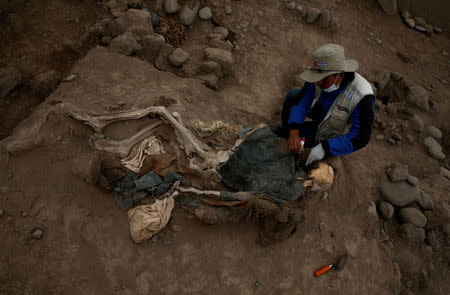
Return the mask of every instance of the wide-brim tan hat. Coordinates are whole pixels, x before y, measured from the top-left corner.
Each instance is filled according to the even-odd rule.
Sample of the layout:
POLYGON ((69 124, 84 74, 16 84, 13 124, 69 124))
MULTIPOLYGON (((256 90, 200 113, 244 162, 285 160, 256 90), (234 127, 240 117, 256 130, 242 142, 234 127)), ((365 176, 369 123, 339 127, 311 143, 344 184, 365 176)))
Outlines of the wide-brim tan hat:
POLYGON ((328 44, 323 46, 316 50, 313 54, 313 61, 312 66, 306 68, 305 72, 300 75, 302 79, 308 82, 314 83, 319 81, 332 74, 346 72, 355 72, 358 67, 358 62, 355 60, 346 58, 344 52, 344 47, 334 44, 328 44))

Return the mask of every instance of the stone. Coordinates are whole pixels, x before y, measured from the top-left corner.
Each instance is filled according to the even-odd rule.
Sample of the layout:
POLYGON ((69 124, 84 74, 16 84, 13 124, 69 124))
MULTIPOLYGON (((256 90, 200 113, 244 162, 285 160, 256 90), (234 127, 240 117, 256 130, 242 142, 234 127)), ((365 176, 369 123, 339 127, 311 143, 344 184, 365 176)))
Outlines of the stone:
POLYGON ((211 60, 216 62, 222 66, 225 66, 230 67, 233 62, 233 58, 231 52, 223 49, 215 48, 207 48, 204 50, 208 60, 211 60))
POLYGON ((389 137, 388 139, 387 137, 387 141, 391 144, 396 144, 396 142, 393 138, 389 137))
POLYGON ((311 24, 317 21, 319 18, 321 14, 321 10, 318 9, 313 7, 309 7, 307 13, 307 23, 311 24))
POLYGON ((183 227, 179 225, 172 225, 171 228, 173 231, 178 232, 182 231, 183 229, 183 227))
POLYGON ((335 31, 336 30, 340 27, 340 25, 337 17, 331 17, 330 24, 329 26, 331 30, 335 31))
POLYGON ((164 245, 169 246, 173 245, 173 242, 170 240, 164 240, 163 243, 164 245))
POLYGON ((385 170, 389 178, 392 182, 398 182, 406 180, 408 176, 408 167, 407 165, 395 164, 385 170))
POLYGON ((231 0, 226 0, 225 7, 225 13, 229 15, 231 15, 233 10, 232 11, 231 0))
POLYGON ((415 19, 410 18, 406 18, 403 20, 406 26, 412 29, 413 28, 414 28, 416 24, 414 20, 415 19))
POLYGON ((213 38, 215 39, 211 39, 209 43, 209 46, 213 48, 220 48, 228 51, 232 51, 233 49, 233 44, 228 40, 224 40, 217 38, 213 38))
POLYGON ((440 171, 440 175, 444 176, 445 177, 450 180, 450 170, 447 169, 443 167, 441 167, 440 171))
POLYGON ((426 26, 426 22, 424 18, 422 17, 416 17, 412 18, 415 20, 416 25, 424 27, 426 26))
POLYGON ((287 8, 291 10, 294 10, 296 7, 296 3, 293 1, 287 3, 287 8))
POLYGON ((432 137, 427 137, 424 139, 424 143, 428 150, 428 152, 432 158, 433 158, 437 160, 441 160, 445 159, 446 156, 445 155, 443 152, 441 145, 432 137))
POLYGON ((219 79, 216 75, 212 74, 208 74, 206 75, 202 75, 198 77, 201 83, 205 85, 207 87, 213 90, 217 90, 218 89, 219 79))
POLYGON ((4 215, 5 213, 5 211, 0 209, 0 217, 4 215))
POLYGON ((223 39, 227 38, 229 33, 227 28, 223 27, 215 27, 213 30, 213 31, 215 34, 219 34, 222 36, 222 40, 223 39))
POLYGON ((113 36, 118 36, 130 31, 134 33, 136 37, 140 40, 146 35, 154 32, 150 13, 146 11, 137 9, 130 9, 125 12, 121 12, 117 14, 117 18, 115 20, 115 24, 112 31, 113 36))
POLYGON ((424 243, 425 237, 425 231, 423 228, 419 228, 411 224, 407 223, 399 225, 399 235, 403 238, 415 244, 420 244, 424 243))
POLYGON ((435 207, 434 203, 430 196, 423 191, 424 190, 419 190, 420 194, 420 198, 417 201, 417 202, 422 209, 426 211, 433 211, 435 207))
POLYGON ((173 14, 179 11, 180 6, 177 0, 165 0, 164 3, 164 8, 166 13, 169 14, 173 14))
POLYGON ((426 216, 416 208, 403 208, 399 209, 398 214, 399 218, 402 223, 408 223, 420 228, 422 228, 426 226, 427 220, 426 216))
POLYGON ((385 14, 390 16, 397 15, 397 0, 378 0, 378 2, 383 10, 385 14))
POLYGON ((154 33, 144 36, 143 41, 143 46, 141 56, 146 60, 150 62, 153 62, 159 55, 162 48, 166 43, 164 37, 161 35, 154 33))
POLYGON ((413 144, 414 142, 414 138, 411 134, 407 133, 406 136, 405 136, 409 144, 413 144))
POLYGON ((426 27, 421 26, 416 24, 414 28, 418 31, 421 32, 425 32, 427 31, 426 27))
POLYGON ((4 68, 0 68, 0 98, 2 98, 9 94, 10 92, 22 84, 22 76, 20 72, 17 68, 11 67, 6 67, 4 68))
POLYGON ((159 27, 160 23, 159 16, 155 13, 151 11, 150 10, 151 20, 151 21, 153 28, 159 27))
POLYGON ((165 43, 162 46, 158 55, 154 61, 154 66, 158 69, 162 71, 166 71, 170 68, 170 64, 168 59, 175 49, 171 44, 165 43))
POLYGON ((189 58, 189 53, 180 48, 176 48, 171 55, 168 56, 170 64, 176 67, 178 67, 185 63, 189 58))
POLYGON ((420 194, 418 189, 405 182, 405 181, 394 183, 388 180, 384 180, 379 187, 382 199, 387 202, 397 207, 402 207, 412 202, 416 201, 420 198, 420 194))
POLYGON ((394 131, 393 130, 391 134, 393 139, 397 141, 401 141, 402 138, 400 134, 394 131))
POLYGON ((423 121, 422 120, 418 115, 414 114, 412 118, 411 118, 409 122, 411 127, 414 131, 419 132, 419 133, 423 131, 424 127, 423 121))
POLYGON ((426 134, 438 140, 442 139, 442 132, 436 127, 432 125, 430 125, 425 128, 425 130, 426 134))
POLYGON ((112 37, 110 36, 103 36, 101 40, 101 44, 105 45, 105 46, 109 45, 112 39, 112 37))
POLYGON ((392 218, 394 211, 394 207, 390 204, 386 202, 380 202, 378 206, 379 211, 382 217, 389 220, 392 218))
POLYGON ((208 7, 202 7, 204 8, 200 9, 198 14, 199 14, 200 19, 204 20, 208 20, 212 18, 212 12, 210 8, 208 7))
POLYGON ((444 50, 442 50, 441 53, 442 56, 448 56, 448 52, 444 50))
POLYGON ((435 27, 434 25, 433 29, 434 33, 440 34, 442 31, 442 29, 438 27, 435 27))
POLYGON ((319 23, 321 27, 322 28, 326 29, 330 27, 331 14, 329 10, 323 10, 321 14, 319 19, 319 23))
POLYGON ((427 24, 425 27, 426 29, 426 33, 430 35, 433 33, 433 26, 431 24, 427 24))
POLYGON ((24 211, 23 210, 22 215, 23 217, 27 217, 28 216, 28 212, 24 211))
POLYGON ((43 231, 40 229, 35 229, 32 233, 32 238, 36 240, 40 240, 41 239, 43 235, 43 231))
POLYGON ((412 16, 410 12, 406 10, 404 10, 401 12, 401 16, 403 19, 407 18, 411 18, 412 16))
POLYGON ((111 40, 111 44, 109 46, 110 49, 115 52, 120 54, 129 55, 127 56, 132 55, 140 51, 141 47, 131 32, 127 32, 111 40))
POLYGON ((427 91, 422 87, 417 85, 411 85, 413 86, 408 87, 406 100, 410 103, 416 106, 425 111, 429 111, 429 99, 427 91))
POLYGON ((78 77, 78 75, 76 74, 72 74, 68 75, 65 79, 64 77, 63 81, 68 82, 72 81, 78 77))
POLYGON ((377 134, 376 136, 376 140, 383 140, 384 139, 384 135, 382 134, 377 134))
POLYGON ((410 175, 408 175, 408 177, 406 179, 407 182, 413 186, 417 186, 419 182, 418 178, 414 176, 410 175))
POLYGON ((200 6, 199 2, 197 1, 193 7, 190 6, 189 3, 185 4, 182 9, 181 14, 180 12, 179 18, 182 24, 188 26, 192 24, 195 19, 195 15, 196 16, 200 6))

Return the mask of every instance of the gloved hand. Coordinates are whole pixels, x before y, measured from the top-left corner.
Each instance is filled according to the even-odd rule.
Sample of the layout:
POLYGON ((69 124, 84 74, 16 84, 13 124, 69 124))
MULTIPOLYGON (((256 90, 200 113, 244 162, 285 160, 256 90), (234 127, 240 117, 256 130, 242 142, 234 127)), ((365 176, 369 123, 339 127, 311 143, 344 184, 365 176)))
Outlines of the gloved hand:
POLYGON ((325 155, 325 151, 322 146, 322 144, 319 144, 317 145, 311 149, 311 151, 308 157, 306 163, 306 167, 315 161, 317 161, 323 159, 325 155))
POLYGON ((288 142, 289 146, 290 149, 293 154, 298 154, 302 152, 303 150, 303 148, 301 144, 301 140, 299 136, 299 130, 293 129, 289 131, 289 138, 288 142))

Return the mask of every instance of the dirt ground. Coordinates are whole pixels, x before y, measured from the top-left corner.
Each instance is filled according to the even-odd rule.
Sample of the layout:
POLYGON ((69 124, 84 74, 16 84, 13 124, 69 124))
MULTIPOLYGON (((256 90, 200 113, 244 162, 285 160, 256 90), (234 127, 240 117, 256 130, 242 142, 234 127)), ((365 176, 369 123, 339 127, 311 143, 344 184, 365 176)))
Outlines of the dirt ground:
MULTIPOLYGON (((429 157, 423 145, 423 134, 415 134, 415 144, 392 145, 375 139, 378 130, 374 129, 371 142, 362 150, 337 160, 336 180, 324 199, 322 193, 308 193, 303 199, 305 219, 289 239, 267 246, 257 244, 258 228, 254 223, 205 225, 177 204, 167 227, 147 242, 138 245, 130 238, 127 214, 118 207, 109 192, 80 176, 79 168, 100 156, 88 143, 92 130, 78 121, 46 111, 54 104, 66 102, 101 113, 119 106, 122 110, 163 103, 179 113, 185 121, 196 118, 207 121, 220 119, 235 125, 251 126, 262 122, 270 124, 279 123, 280 109, 285 93, 299 83, 293 78, 309 64, 311 51, 327 43, 344 45, 347 56, 359 61, 361 75, 371 78, 378 69, 397 73, 425 88, 436 107, 430 112, 414 109, 423 119, 425 126, 432 124, 442 129, 444 150, 448 159, 450 144, 449 57, 441 53, 450 50, 448 31, 428 36, 407 28, 398 17, 386 17, 376 1, 297 1, 303 5, 324 8, 331 3, 333 15, 338 16, 340 27, 337 31, 324 30, 317 24, 310 24, 286 7, 285 1, 253 0, 232 1, 233 13, 224 14, 225 1, 205 1, 223 16, 222 24, 235 34, 234 64, 216 92, 193 79, 177 77, 174 73, 159 71, 143 59, 116 54, 96 44, 80 47, 79 39, 95 22, 111 13, 101 2, 59 0, 55 1, 26 1, 23 7, 13 12, 23 21, 21 30, 4 13, 0 17, 0 66, 15 64, 24 75, 23 86, 1 100, 0 117, 0 138, 5 143, 20 134, 21 127, 34 126, 40 131, 32 137, 23 138, 24 149, 11 154, 2 149, 0 155, 0 209, 5 212, 0 218, 1 247, 0 262, 0 294, 322 294, 328 292, 339 294, 444 294, 450 293, 449 250, 448 234, 440 226, 426 229, 427 241, 412 242, 402 236, 400 223, 395 219, 387 221, 378 216, 373 205, 381 200, 378 186, 391 162, 408 164, 410 174, 419 177, 421 188, 432 197, 438 208, 449 208, 450 180, 440 174, 441 165, 448 168, 448 162, 439 162, 429 157), (62 78, 76 72, 78 79, 49 87, 49 96, 36 93, 32 81, 36 75, 54 68, 62 78), (332 262, 345 253, 350 255, 344 270, 314 278, 313 271, 332 262), (41 240, 31 239, 31 233, 37 226, 45 231, 41 240)), ((212 22, 197 19, 187 30, 186 41, 180 46, 199 60, 213 26, 212 22)), ((146 125, 146 119, 111 124, 104 133, 121 140, 146 125)), ((143 1, 152 9, 162 1, 143 1)))

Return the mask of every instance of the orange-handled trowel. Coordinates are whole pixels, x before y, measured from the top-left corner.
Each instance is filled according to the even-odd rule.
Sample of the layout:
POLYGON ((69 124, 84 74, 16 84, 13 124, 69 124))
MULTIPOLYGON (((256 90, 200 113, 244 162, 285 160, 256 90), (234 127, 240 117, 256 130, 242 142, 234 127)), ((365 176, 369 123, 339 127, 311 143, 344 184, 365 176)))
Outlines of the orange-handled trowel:
POLYGON ((323 274, 324 274, 333 268, 339 271, 343 269, 347 260, 348 256, 348 253, 340 258, 336 264, 330 264, 321 268, 318 270, 314 272, 314 276, 318 277, 323 274))

